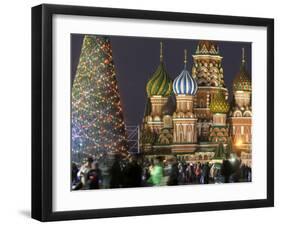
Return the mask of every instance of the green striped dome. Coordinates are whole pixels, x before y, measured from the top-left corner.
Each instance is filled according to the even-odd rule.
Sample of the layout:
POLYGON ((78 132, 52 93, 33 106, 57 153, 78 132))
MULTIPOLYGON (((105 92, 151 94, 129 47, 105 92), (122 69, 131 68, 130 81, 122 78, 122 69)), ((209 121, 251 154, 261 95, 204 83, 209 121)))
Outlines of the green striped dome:
POLYGON ((146 89, 148 97, 156 96, 161 96, 166 97, 171 95, 172 91, 172 80, 170 79, 168 74, 165 69, 163 62, 160 62, 160 64, 157 69, 148 82, 146 86, 146 89))
POLYGON ((218 92, 218 93, 215 94, 211 101, 210 106, 209 106, 212 113, 221 113, 226 114, 229 110, 230 107, 228 102, 227 102, 223 93, 220 89, 218 92))

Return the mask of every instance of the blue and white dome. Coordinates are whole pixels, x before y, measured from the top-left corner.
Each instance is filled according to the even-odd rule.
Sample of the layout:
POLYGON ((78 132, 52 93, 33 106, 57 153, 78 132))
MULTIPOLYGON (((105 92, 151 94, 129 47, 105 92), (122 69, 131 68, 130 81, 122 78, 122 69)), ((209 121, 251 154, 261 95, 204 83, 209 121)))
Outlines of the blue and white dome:
POLYGON ((194 78, 190 75, 185 66, 183 70, 178 77, 176 77, 173 83, 173 90, 176 95, 195 95, 197 91, 198 87, 197 83, 194 78))

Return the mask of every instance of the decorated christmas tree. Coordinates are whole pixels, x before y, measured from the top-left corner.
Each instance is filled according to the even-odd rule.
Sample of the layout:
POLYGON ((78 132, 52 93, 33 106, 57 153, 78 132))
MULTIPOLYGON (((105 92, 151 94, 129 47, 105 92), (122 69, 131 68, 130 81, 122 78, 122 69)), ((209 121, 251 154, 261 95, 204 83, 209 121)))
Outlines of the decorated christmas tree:
POLYGON ((104 153, 115 152, 126 152, 127 146, 125 131, 125 126, 123 118, 114 65, 112 57, 112 50, 109 38, 103 36, 85 35, 83 42, 79 61, 72 89, 72 151, 75 161, 80 161, 87 156, 103 155, 104 153))

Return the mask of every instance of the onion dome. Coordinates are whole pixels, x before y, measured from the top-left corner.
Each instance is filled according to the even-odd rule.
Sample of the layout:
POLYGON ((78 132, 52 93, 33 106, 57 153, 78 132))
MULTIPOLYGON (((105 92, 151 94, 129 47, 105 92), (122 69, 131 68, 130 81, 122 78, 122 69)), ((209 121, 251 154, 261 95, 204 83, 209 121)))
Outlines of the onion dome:
POLYGON ((196 53, 197 54, 202 54, 211 55, 215 55, 219 54, 219 48, 215 42, 213 41, 202 40, 200 41, 199 42, 197 46, 196 53))
POLYGON ((148 82, 146 86, 146 89, 148 97, 157 96, 161 96, 165 97, 169 96, 172 92, 172 81, 169 76, 165 68, 163 61, 163 57, 162 42, 160 44, 160 64, 157 69, 154 73, 151 78, 148 82))
POLYGON ((209 106, 209 107, 212 113, 221 113, 226 114, 229 110, 230 107, 228 102, 226 101, 225 96, 222 91, 223 90, 219 90, 216 94, 215 93, 212 99, 211 98, 211 102, 209 106))
POLYGON ((195 95, 198 89, 198 87, 197 83, 193 77, 191 76, 186 68, 187 58, 186 49, 185 51, 184 68, 178 77, 176 77, 173 83, 173 90, 176 95, 195 95))
POLYGON ((176 96, 173 95, 169 96, 167 101, 165 105, 164 104, 163 109, 162 111, 163 115, 173 115, 173 114, 176 110, 176 102, 175 97, 176 96))
POLYGON ((251 80, 249 74, 246 69, 246 64, 245 57, 244 48, 242 48, 242 62, 239 73, 235 76, 233 83, 233 91, 247 91, 251 92, 252 88, 251 84, 251 80))

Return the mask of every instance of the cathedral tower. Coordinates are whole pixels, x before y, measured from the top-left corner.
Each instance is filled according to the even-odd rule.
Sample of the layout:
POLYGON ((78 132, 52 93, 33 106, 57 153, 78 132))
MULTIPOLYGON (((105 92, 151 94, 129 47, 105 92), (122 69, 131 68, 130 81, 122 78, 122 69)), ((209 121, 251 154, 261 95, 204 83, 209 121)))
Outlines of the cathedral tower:
POLYGON ((193 62, 192 75, 195 79, 198 85, 198 91, 194 99, 194 111, 198 119, 198 136, 200 137, 200 141, 208 141, 209 137, 210 126, 212 125, 213 115, 211 111, 209 106, 213 97, 218 91, 218 90, 222 90, 223 94, 228 98, 228 91, 225 87, 224 82, 224 74, 222 65, 222 61, 223 57, 219 53, 219 47, 215 42, 211 41, 199 41, 195 54, 193 56, 193 62))
POLYGON ((244 49, 242 49, 242 60, 239 72, 237 74, 234 79, 233 84, 233 93, 234 99, 232 108, 230 112, 230 116, 229 120, 230 124, 230 133, 232 137, 233 141, 233 146, 235 150, 239 153, 245 150, 250 149, 252 132, 251 133, 252 118, 251 97, 251 93, 252 89, 250 76, 246 69, 246 63, 244 49))
POLYGON ((173 90, 175 94, 176 98, 176 110, 173 115, 173 141, 172 152, 176 153, 183 152, 192 152, 196 149, 197 145, 197 129, 196 127, 197 119, 193 111, 193 107, 194 95, 196 94, 198 87, 196 82, 189 73, 186 66, 187 62, 187 54, 185 49, 184 68, 177 78, 176 77, 173 83, 173 90))
POLYGON ((227 143, 229 135, 228 126, 226 123, 226 116, 229 110, 229 105, 224 94, 222 90, 219 90, 213 97, 210 104, 210 109, 213 115, 213 123, 210 129, 209 141, 215 143, 227 143))
POLYGON ((163 126, 163 122, 162 113, 164 105, 167 103, 168 98, 170 95, 172 91, 172 81, 169 76, 165 68, 163 60, 163 46, 161 41, 160 43, 160 63, 157 69, 154 73, 151 78, 148 82, 146 86, 147 95, 150 100, 151 108, 150 114, 147 118, 147 123, 150 129, 156 133, 158 134, 163 126))

